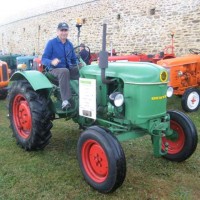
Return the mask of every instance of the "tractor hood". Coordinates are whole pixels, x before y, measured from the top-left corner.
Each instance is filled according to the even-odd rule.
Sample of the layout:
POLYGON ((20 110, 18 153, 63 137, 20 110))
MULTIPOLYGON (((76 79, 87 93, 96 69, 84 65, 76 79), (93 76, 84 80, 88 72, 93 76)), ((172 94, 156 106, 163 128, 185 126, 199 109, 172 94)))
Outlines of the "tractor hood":
POLYGON ((187 56, 180 57, 169 59, 162 60, 158 61, 158 64, 164 67, 169 68, 175 66, 187 65, 189 64, 196 63, 200 63, 200 55, 185 55, 187 56))
MULTIPOLYGON (((156 83, 167 83, 168 79, 167 71, 162 67, 158 65, 150 63, 144 62, 112 62, 114 63, 109 63, 108 67, 106 70, 106 77, 111 77, 111 78, 115 77, 120 78, 124 81, 124 83, 140 84, 145 83, 143 84, 156 83)), ((99 64, 92 64, 94 65, 90 65, 83 67, 80 71, 81 77, 86 78, 91 78, 95 76, 101 76, 101 70, 98 65, 99 64)))

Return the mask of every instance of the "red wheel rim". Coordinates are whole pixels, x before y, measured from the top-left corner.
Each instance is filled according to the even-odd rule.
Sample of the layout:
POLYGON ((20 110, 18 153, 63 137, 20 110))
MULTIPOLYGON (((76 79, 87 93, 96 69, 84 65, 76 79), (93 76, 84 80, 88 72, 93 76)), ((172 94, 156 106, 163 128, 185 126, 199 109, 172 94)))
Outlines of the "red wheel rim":
POLYGON ((19 94, 16 96, 15 97, 13 103, 13 114, 14 124, 18 134, 23 138, 26 139, 30 136, 31 131, 32 127, 32 119, 30 110, 29 105, 27 101, 23 95, 19 94))
POLYGON ((81 151, 82 156, 82 160, 84 168, 89 177, 94 181, 98 183, 105 181, 108 175, 108 161, 107 156, 104 150, 100 144, 94 140, 87 140, 84 144, 82 148, 82 153, 81 151))
POLYGON ((162 140, 162 148, 164 151, 165 147, 165 143, 168 143, 169 147, 168 145, 168 154, 175 154, 179 153, 182 149, 184 145, 185 141, 185 136, 184 131, 180 124, 175 121, 171 120, 170 121, 170 125, 171 129, 175 132, 174 133, 170 138, 163 137, 162 140))

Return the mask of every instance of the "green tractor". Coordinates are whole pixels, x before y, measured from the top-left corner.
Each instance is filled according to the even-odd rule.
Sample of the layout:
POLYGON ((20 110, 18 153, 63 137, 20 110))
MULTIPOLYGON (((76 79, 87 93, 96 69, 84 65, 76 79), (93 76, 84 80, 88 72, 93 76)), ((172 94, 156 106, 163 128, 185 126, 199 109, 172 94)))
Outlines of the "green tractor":
POLYGON ((100 192, 105 193, 112 192, 122 185, 126 175, 126 159, 120 142, 125 141, 147 135, 151 136, 154 155, 157 157, 163 157, 168 160, 179 162, 183 161, 190 157, 195 151, 198 141, 196 128, 192 121, 184 114, 178 111, 166 111, 167 97, 172 95, 172 89, 167 87, 168 79, 168 73, 163 67, 150 63, 122 62, 108 63, 108 54, 106 51, 106 23, 103 26, 103 47, 100 53, 99 64, 85 65, 79 69, 80 78, 70 81, 72 96, 71 101, 72 107, 66 111, 61 110, 61 103, 60 90, 55 78, 51 76, 48 72, 40 72, 35 70, 29 71, 19 71, 14 74, 11 79, 12 84, 9 94, 9 116, 12 130, 18 144, 27 151, 42 149, 48 144, 51 137, 52 120, 60 118, 71 119, 80 125, 84 130, 80 135, 77 145, 77 155, 81 171, 87 183, 100 192))

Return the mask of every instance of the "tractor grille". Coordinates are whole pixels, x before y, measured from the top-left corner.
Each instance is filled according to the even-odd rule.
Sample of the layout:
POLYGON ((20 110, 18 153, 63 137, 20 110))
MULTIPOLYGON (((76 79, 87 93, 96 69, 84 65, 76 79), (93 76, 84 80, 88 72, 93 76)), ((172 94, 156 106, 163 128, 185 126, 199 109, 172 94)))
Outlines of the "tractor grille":
POLYGON ((2 81, 7 81, 9 79, 8 74, 8 70, 6 65, 4 63, 2 66, 2 72, 3 78, 2 76, 2 81))

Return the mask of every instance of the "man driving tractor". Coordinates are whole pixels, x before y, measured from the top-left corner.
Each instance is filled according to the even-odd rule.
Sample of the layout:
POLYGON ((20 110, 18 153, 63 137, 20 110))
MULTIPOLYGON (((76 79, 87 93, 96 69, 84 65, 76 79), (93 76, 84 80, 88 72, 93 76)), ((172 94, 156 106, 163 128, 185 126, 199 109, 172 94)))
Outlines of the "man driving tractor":
POLYGON ((57 37, 53 38, 54 39, 49 40, 45 48, 44 52, 42 56, 42 64, 47 67, 46 68, 47 71, 58 79, 60 89, 61 93, 62 105, 62 109, 65 110, 70 107, 71 107, 69 100, 71 96, 70 85, 70 70, 71 70, 76 66, 77 62, 77 58, 74 51, 73 44, 66 38, 68 38, 69 28, 68 24, 64 22, 58 24, 57 31, 57 37))

